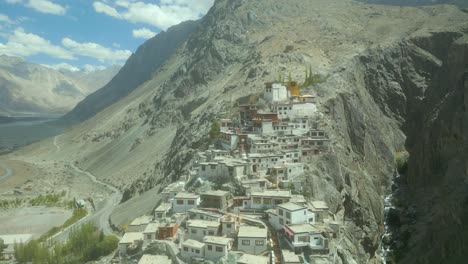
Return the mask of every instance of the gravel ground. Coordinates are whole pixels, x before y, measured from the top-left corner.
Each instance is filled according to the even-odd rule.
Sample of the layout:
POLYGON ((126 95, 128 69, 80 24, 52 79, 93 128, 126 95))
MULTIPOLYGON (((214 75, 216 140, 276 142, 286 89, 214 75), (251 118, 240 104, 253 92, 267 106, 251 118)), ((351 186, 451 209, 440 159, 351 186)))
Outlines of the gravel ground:
POLYGON ((72 211, 66 209, 54 207, 44 207, 39 207, 16 208, 12 209, 2 209, 0 213, 0 234, 33 234, 35 239, 53 227, 61 225, 72 215, 72 211))

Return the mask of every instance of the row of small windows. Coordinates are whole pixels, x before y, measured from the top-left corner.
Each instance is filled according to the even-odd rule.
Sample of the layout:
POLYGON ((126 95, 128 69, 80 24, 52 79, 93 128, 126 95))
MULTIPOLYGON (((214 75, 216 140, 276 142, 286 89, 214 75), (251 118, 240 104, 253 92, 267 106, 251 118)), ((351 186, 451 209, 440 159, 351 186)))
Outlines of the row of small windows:
MULTIPOLYGON (((200 254, 200 250, 196 249, 191 249, 191 252, 194 253, 200 254)), ((189 250, 189 248, 188 247, 184 247, 184 251, 188 252, 189 250)))
MULTIPOLYGON (((264 241, 262 240, 255 240, 255 245, 258 246, 262 246, 264 245, 264 241)), ((249 246, 251 241, 249 240, 242 240, 241 243, 243 245, 249 246)))
MULTIPOLYGON (((187 200, 187 204, 190 205, 194 205, 195 203, 195 201, 193 200, 187 200)), ((180 205, 184 204, 184 200, 178 200, 175 202, 179 205, 180 205)))

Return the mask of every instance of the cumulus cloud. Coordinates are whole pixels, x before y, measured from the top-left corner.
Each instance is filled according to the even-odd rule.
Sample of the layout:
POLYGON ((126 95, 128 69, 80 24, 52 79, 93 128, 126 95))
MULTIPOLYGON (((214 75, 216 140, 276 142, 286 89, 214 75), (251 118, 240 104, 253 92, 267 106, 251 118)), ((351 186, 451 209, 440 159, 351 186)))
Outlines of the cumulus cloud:
POLYGON ((66 11, 66 8, 49 0, 29 0, 25 1, 21 0, 6 0, 6 2, 12 4, 16 4, 21 3, 30 8, 42 13, 58 15, 65 15, 66 11))
POLYGON ((93 6, 96 12, 105 14, 109 16, 117 18, 121 18, 120 15, 116 9, 104 3, 100 2, 95 2, 94 1, 93 6))
POLYGON ((0 13, 0 22, 3 23, 12 24, 13 22, 8 16, 0 13))
POLYGON ((138 38, 148 39, 153 37, 157 34, 156 33, 147 28, 139 28, 141 29, 136 29, 132 31, 132 33, 133 37, 138 38))
POLYGON ((108 48, 96 43, 90 42, 81 43, 73 40, 69 38, 62 38, 62 45, 69 50, 74 54, 81 56, 89 57, 94 58, 102 62, 115 62, 125 60, 131 55, 131 51, 127 50, 115 50, 108 48))
POLYGON ((123 19, 135 23, 142 23, 154 26, 164 30, 171 26, 187 20, 191 20, 198 19, 206 13, 213 4, 214 0, 199 0, 195 1, 191 0, 161 0, 159 4, 153 3, 148 3, 141 1, 137 1, 117 0, 112 6, 101 1, 97 1, 92 4, 96 12, 105 14, 119 19, 123 19))
POLYGON ((87 72, 85 73, 90 73, 95 71, 107 69, 106 68, 105 66, 94 66, 89 64, 85 64, 83 67, 83 71, 87 72))
POLYGON ((25 5, 40 12, 45 13, 57 15, 63 15, 66 13, 66 9, 60 5, 57 4, 47 0, 29 0, 27 4, 25 5))
POLYGON ((45 54, 57 58, 69 60, 73 60, 77 58, 69 51, 60 46, 52 44, 50 41, 43 38, 37 35, 30 33, 25 32, 23 28, 16 28, 13 33, 7 37, 7 43, 0 43, 0 54, 4 54, 16 56, 30 56, 38 54, 45 54))
MULTIPOLYGON (((132 51, 121 49, 114 49, 91 42, 85 42, 81 43, 69 38, 63 38, 60 45, 56 45, 38 35, 26 32, 21 28, 17 28, 10 34, 8 34, 4 37, 7 39, 4 43, 0 42, 0 54, 25 57, 41 54, 49 55, 54 58, 68 60, 75 60, 79 57, 90 57, 104 63, 118 63, 126 60, 131 55, 132 51)), ((57 67, 62 66, 68 66, 64 64, 58 64, 57 67)))
POLYGON ((79 70, 81 69, 77 67, 67 63, 59 63, 57 64, 42 64, 42 65, 47 67, 50 68, 57 70, 65 70, 73 72, 81 71, 79 70))

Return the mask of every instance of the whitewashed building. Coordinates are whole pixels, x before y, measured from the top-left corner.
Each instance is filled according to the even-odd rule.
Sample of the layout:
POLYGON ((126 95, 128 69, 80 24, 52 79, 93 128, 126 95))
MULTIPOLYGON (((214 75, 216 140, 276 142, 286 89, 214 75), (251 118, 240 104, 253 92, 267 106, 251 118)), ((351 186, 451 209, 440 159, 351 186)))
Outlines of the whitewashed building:
POLYGON ((315 223, 315 216, 313 212, 309 211, 307 207, 303 205, 290 202, 278 205, 277 206, 276 210, 274 209, 268 211, 268 216, 270 224, 277 230, 281 229, 287 225, 294 224, 315 223))
POLYGON ((315 221, 318 222, 324 222, 324 220, 329 218, 329 207, 326 202, 322 201, 313 201, 311 202, 310 203, 310 211, 314 213, 315 215, 315 221))
POLYGON ((247 204, 247 208, 254 209, 267 209, 276 208, 277 205, 285 203, 290 201, 291 195, 290 190, 265 190, 263 191, 259 191, 251 192, 249 204, 247 204))
POLYGON ((153 222, 148 224, 143 232, 143 238, 144 236, 143 245, 145 246, 157 239, 157 234, 159 226, 159 223, 158 223, 153 222))
POLYGON ((187 235, 189 239, 197 240, 199 241, 203 241, 204 236, 217 236, 219 232, 220 222, 201 220, 189 220, 187 223, 187 227, 188 231, 187 235))
POLYGON ((283 160, 282 161, 283 155, 283 154, 279 152, 276 152, 272 153, 249 153, 248 156, 248 160, 252 165, 252 170, 250 170, 254 173, 262 171, 267 171, 268 169, 278 165, 282 164, 283 160))
POLYGON ((239 227, 239 232, 237 238, 238 243, 237 244, 238 250, 245 253, 257 255, 264 253, 267 249, 268 229, 251 226, 243 226, 245 225, 239 227))
POLYGON ((171 203, 163 202, 154 210, 154 219, 159 220, 168 217, 172 208, 172 204, 171 203))
POLYGON ((225 236, 229 238, 235 238, 237 235, 239 228, 236 218, 230 215, 226 215, 221 221, 222 226, 221 227, 221 232, 222 236, 225 236))
POLYGON ((288 187, 291 180, 304 174, 304 164, 302 163, 286 163, 281 166, 276 166, 271 169, 271 173, 270 173, 273 180, 273 182, 280 184, 281 186, 288 187))
POLYGON ((188 239, 181 244, 181 249, 180 253, 183 260, 189 263, 191 263, 192 258, 200 258, 200 259, 204 258, 204 256, 205 244, 196 240, 188 239))
POLYGON ((206 246, 205 249, 205 259, 210 260, 216 262, 222 258, 227 258, 228 254, 232 247, 233 242, 232 238, 219 237, 213 236, 207 236, 204 238, 204 242, 206 246))
POLYGON ((152 218, 153 217, 144 215, 136 218, 128 225, 127 232, 143 232, 149 223, 152 221, 152 218))
POLYGON ((190 209, 197 208, 200 204, 200 195, 192 193, 180 192, 176 194, 172 200, 172 204, 173 212, 178 213, 187 213, 190 209))
POLYGON ((120 240, 118 245, 119 251, 119 256, 126 256, 128 251, 136 249, 143 241, 143 233, 141 232, 126 232, 120 240))
POLYGON ((309 247, 312 250, 320 251, 324 251, 328 250, 328 240, 322 235, 321 230, 317 228, 311 224, 298 224, 294 225, 288 225, 283 228, 283 233, 285 234, 286 240, 292 250, 298 253, 303 251, 305 247, 309 247))
POLYGON ((139 261, 138 264, 155 264, 153 263, 162 264, 171 264, 172 262, 172 260, 167 256, 160 255, 156 255, 144 254, 139 261))
POLYGON ((223 216, 223 215, 212 211, 195 208, 189 210, 190 219, 199 220, 204 220, 209 221, 220 222, 220 221, 223 216))
POLYGON ((268 102, 272 103, 273 102, 278 102, 287 101, 289 98, 289 93, 287 87, 279 83, 266 83, 264 95, 264 99, 268 102))

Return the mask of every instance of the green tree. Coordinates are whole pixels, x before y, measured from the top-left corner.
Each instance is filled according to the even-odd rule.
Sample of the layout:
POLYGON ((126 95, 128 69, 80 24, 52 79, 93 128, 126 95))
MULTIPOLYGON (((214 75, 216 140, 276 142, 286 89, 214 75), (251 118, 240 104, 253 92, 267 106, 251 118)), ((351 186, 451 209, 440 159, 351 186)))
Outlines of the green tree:
POLYGON ((217 120, 213 120, 209 134, 211 140, 215 140, 215 139, 219 138, 220 132, 220 125, 218 121, 217 120))

